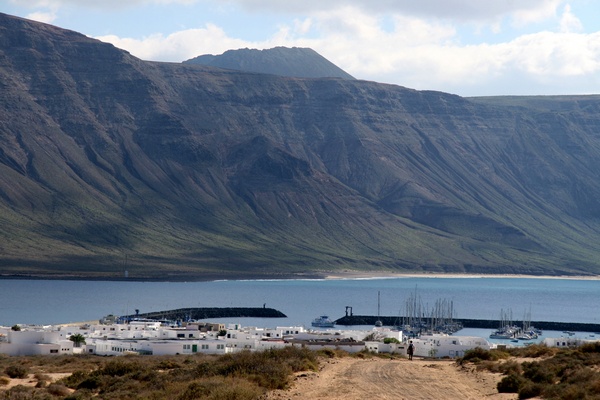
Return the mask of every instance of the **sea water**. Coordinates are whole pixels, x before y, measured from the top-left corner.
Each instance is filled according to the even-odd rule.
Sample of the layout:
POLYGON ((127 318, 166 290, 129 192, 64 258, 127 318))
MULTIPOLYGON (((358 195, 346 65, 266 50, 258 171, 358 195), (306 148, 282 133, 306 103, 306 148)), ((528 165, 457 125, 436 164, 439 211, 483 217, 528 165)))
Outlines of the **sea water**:
POLYGON ((437 299, 452 302, 455 318, 500 320, 501 313, 511 313, 515 322, 522 321, 529 313, 533 321, 600 323, 600 280, 492 277, 400 277, 395 278, 309 280, 261 280, 193 282, 82 281, 58 280, 0 280, 0 325, 27 324, 51 324, 95 320, 109 314, 122 315, 190 307, 270 307, 282 312, 288 317, 273 319, 233 318, 218 319, 218 322, 267 327, 284 326, 310 326, 310 321, 320 315, 327 315, 334 319, 344 316, 348 306, 356 315, 400 316, 405 314, 407 299, 417 296, 426 311, 432 309, 437 299))

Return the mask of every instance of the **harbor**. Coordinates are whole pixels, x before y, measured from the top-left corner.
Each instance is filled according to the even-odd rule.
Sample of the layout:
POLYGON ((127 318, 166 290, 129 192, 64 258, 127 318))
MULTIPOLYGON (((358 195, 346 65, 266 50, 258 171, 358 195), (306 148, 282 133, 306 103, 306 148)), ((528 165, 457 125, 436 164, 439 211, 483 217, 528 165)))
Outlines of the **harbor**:
MULTIPOLYGON (((386 326, 399 326, 399 321, 406 317, 390 316, 356 315, 347 315, 335 320, 335 324, 344 326, 365 325, 374 325, 379 320, 386 326)), ((532 325, 539 329, 546 330, 561 331, 600 332, 600 324, 572 322, 531 321, 532 325)), ((465 328, 496 329, 499 327, 499 320, 472 319, 462 318, 453 318, 453 322, 461 325, 465 328)))
MULTIPOLYGON (((327 319, 327 324, 323 327, 344 326, 374 326, 379 325, 401 329, 409 325, 416 327, 420 325, 423 330, 444 330, 439 328, 445 327, 450 331, 465 328, 488 329, 498 329, 502 323, 497 320, 486 319, 452 318, 448 317, 440 319, 423 318, 417 324, 415 316, 353 315, 351 307, 346 307, 346 315, 334 320, 324 316, 320 317, 321 320, 327 319), (408 320, 412 324, 406 324, 408 320)), ((137 313, 118 317, 119 320, 126 321, 137 319, 142 319, 178 321, 201 320, 220 318, 287 318, 285 314, 277 309, 265 307, 198 307, 194 308, 183 308, 143 313, 137 313)), ((573 331, 586 332, 600 332, 600 324, 575 322, 533 321, 528 321, 529 325, 541 330, 545 330, 569 332, 573 331)), ((314 320, 312 325, 318 327, 314 320)))

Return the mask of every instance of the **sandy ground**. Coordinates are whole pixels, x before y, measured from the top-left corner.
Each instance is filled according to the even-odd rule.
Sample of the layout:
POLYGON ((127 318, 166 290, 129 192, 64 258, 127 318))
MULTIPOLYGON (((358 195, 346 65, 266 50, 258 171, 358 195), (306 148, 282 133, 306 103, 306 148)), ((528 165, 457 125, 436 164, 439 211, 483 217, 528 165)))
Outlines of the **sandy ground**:
MULTIPOLYGON (((452 360, 427 360, 415 358, 412 362, 404 358, 391 360, 377 358, 365 359, 346 357, 322 361, 320 372, 302 372, 297 375, 290 389, 273 391, 266 396, 265 400, 325 399, 330 400, 363 400, 367 398, 382 400, 390 399, 399 400, 479 400, 483 399, 498 400, 513 400, 519 397, 515 394, 501 394, 496 391, 496 384, 503 376, 484 371, 478 371, 471 365, 460 367, 452 360)), ((11 379, 8 385, 0 386, 0 393, 17 385, 34 386, 38 383, 33 374, 25 379, 11 379)), ((71 374, 65 373, 44 374, 53 382, 71 374)))
POLYGON ((496 384, 503 376, 482 371, 476 371, 472 365, 462 367, 450 360, 395 359, 391 360, 381 359, 361 359, 349 357, 326 360, 319 372, 298 374, 293 385, 290 389, 272 392, 265 399, 270 400, 299 399, 357 400, 369 398, 381 400, 390 399, 398 400, 473 399, 510 400, 519 398, 516 394, 501 394, 497 392, 496 384))
MULTIPOLYGON (((27 378, 19 379, 15 378, 11 379, 7 385, 0 386, 0 394, 3 390, 7 390, 19 385, 26 386, 34 387, 38 382, 34 374, 29 374, 27 378)), ((49 379, 48 383, 52 383, 57 381, 63 378, 71 375, 71 373, 42 373, 49 379)))
POLYGON ((524 278, 547 279, 560 279, 583 280, 600 280, 600 275, 533 275, 511 274, 477 274, 439 273, 395 273, 387 271, 376 272, 372 271, 362 271, 346 270, 328 273, 324 273, 324 279, 367 279, 390 278, 479 278, 524 278))

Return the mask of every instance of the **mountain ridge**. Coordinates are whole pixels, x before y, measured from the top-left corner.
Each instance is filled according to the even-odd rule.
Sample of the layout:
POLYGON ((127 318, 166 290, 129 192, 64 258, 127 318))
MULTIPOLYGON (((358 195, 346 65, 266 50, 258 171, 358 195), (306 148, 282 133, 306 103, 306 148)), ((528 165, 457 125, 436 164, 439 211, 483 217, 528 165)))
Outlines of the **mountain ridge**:
POLYGON ((436 91, 422 91, 371 82, 333 78, 293 78, 220 69, 210 66, 142 61, 112 46, 70 31, 0 14, 0 79, 5 95, 0 103, 0 275, 65 278, 189 280, 193 279, 319 276, 342 270, 436 273, 513 273, 543 275, 597 275, 600 265, 596 243, 600 229, 600 188, 593 166, 600 155, 598 98, 576 97, 582 106, 506 104, 499 100, 469 99, 436 91))
POLYGON ((205 54, 185 61, 183 63, 198 64, 248 72, 264 73, 290 77, 311 78, 338 78, 355 80, 356 79, 310 48, 288 47, 279 46, 274 48, 261 50, 244 48, 246 49, 229 50, 220 55, 205 54))

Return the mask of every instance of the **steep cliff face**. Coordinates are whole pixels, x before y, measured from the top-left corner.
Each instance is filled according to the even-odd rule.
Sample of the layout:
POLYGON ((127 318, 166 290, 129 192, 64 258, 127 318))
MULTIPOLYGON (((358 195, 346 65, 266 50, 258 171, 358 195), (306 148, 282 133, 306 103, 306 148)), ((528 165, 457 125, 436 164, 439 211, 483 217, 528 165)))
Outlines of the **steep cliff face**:
POLYGON ((199 65, 144 62, 112 46, 70 31, 0 14, 0 254, 0 274, 16 274, 118 278, 127 270, 130 278, 187 279, 223 276, 285 276, 311 274, 340 269, 551 274, 555 273, 599 273, 600 184, 596 173, 600 152, 600 101, 597 97, 546 98, 543 103, 501 99, 473 99, 370 82, 332 78, 306 79, 230 71, 199 65))

